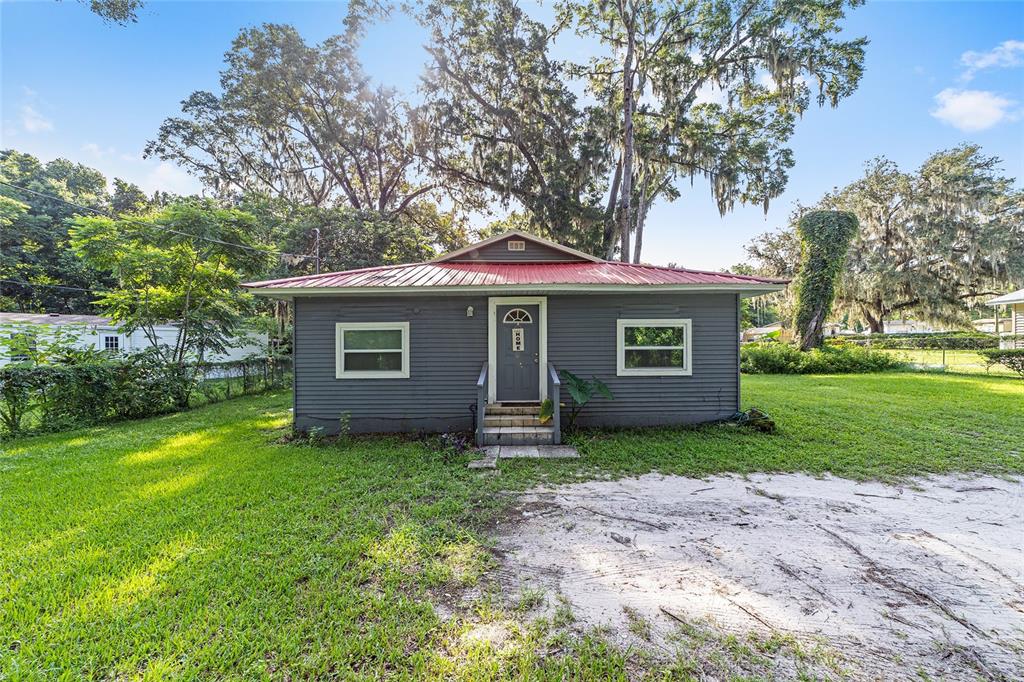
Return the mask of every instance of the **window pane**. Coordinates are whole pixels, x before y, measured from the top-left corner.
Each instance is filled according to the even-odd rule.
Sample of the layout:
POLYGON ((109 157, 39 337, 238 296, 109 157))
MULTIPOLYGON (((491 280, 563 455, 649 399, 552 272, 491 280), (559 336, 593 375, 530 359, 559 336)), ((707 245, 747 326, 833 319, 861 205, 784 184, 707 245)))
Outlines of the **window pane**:
POLYGON ((625 349, 625 367, 630 369, 637 368, 675 368, 684 369, 683 362, 683 351, 679 349, 667 350, 635 350, 625 349))
POLYGON ((344 371, 402 371, 402 352, 382 352, 380 353, 345 353, 344 362, 344 371))
POLYGON ((624 342, 626 346, 679 346, 684 344, 684 328, 680 327, 624 327, 624 342))
POLYGON ((402 350, 402 330, 345 330, 344 349, 363 350, 375 350, 379 349, 402 350))

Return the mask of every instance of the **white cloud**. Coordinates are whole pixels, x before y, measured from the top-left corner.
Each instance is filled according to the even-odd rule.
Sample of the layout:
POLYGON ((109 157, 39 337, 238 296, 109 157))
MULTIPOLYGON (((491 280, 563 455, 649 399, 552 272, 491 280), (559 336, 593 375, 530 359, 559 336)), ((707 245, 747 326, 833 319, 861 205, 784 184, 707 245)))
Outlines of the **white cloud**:
POLYGON ((960 77, 964 81, 970 81, 979 71, 992 68, 1010 68, 1024 65, 1024 41, 1016 40, 1006 40, 987 52, 966 51, 961 56, 961 64, 967 68, 960 77))
POLYGON ((87 143, 81 146, 82 151, 97 159, 103 159, 113 157, 116 153, 115 147, 108 147, 104 148, 95 143, 87 143))
POLYGON ((965 132, 975 132, 985 130, 1007 120, 1015 120, 1016 116, 1012 110, 1015 103, 990 91, 974 90, 960 90, 953 88, 945 88, 934 97, 938 106, 930 112, 932 116, 965 132))
POLYGON ((161 162, 137 183, 147 194, 156 191, 161 191, 185 195, 199 192, 202 186, 196 179, 174 164, 167 162, 161 162))
POLYGON ((33 133, 48 132, 54 129, 53 122, 45 117, 30 104, 25 104, 21 106, 20 113, 22 126, 26 132, 33 133))

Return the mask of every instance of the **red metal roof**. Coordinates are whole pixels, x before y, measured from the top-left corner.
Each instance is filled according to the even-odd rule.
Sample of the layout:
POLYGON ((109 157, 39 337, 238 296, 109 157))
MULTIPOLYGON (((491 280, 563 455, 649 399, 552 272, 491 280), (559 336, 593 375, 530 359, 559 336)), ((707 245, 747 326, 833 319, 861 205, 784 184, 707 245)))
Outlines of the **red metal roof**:
POLYGON ((522 263, 454 262, 435 262, 385 266, 340 272, 248 283, 243 286, 256 290, 378 289, 458 287, 521 287, 535 285, 549 287, 554 285, 611 286, 715 286, 723 288, 777 288, 786 281, 727 273, 681 269, 607 261, 594 262, 522 263))

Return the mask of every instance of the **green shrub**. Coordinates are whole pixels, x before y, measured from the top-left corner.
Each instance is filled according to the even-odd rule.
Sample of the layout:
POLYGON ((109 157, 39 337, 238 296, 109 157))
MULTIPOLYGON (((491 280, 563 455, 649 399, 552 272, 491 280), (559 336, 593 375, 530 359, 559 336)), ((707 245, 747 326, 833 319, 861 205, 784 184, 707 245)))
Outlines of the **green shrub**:
POLYGON ((980 352, 986 359, 988 365, 1000 364, 1019 374, 1024 379, 1024 349, 989 349, 980 351, 980 352))
POLYGON ((232 376, 242 378, 244 394, 284 385, 287 362, 283 359, 256 358, 234 362, 196 366, 163 365, 157 353, 145 351, 115 358, 93 354, 70 356, 63 362, 52 364, 15 363, 0 368, 0 433, 14 435, 29 431, 58 431, 110 421, 148 417, 181 409, 183 397, 190 395, 198 384, 209 402, 222 398, 216 387, 218 382, 229 382, 232 376), (202 390, 203 376, 215 371, 219 378, 209 382, 211 390, 202 390))
POLYGON ((998 347, 998 340, 995 335, 979 332, 943 332, 939 333, 895 334, 885 334, 845 336, 836 342, 848 343, 876 348, 893 349, 974 350, 998 347))
POLYGON ((834 374, 875 372, 896 369, 904 364, 889 354, 855 345, 833 344, 809 351, 801 351, 795 345, 771 342, 758 342, 741 346, 741 372, 753 374, 834 374))

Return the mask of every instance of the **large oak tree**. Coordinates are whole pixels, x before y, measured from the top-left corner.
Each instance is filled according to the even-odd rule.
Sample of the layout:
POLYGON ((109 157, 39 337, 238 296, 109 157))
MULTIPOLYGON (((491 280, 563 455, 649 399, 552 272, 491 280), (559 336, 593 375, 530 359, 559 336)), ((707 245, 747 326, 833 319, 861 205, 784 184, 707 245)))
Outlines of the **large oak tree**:
POLYGON ((835 105, 857 87, 862 70, 864 39, 838 40, 845 12, 861 0, 670 0, 665 2, 562 0, 556 22, 550 27, 526 15, 513 0, 429 0, 419 14, 434 36, 429 50, 434 61, 424 84, 433 139, 448 142, 448 164, 434 166, 452 182, 484 188, 505 199, 515 197, 543 224, 559 218, 557 230, 574 232, 577 246, 598 240, 605 255, 640 261, 631 239, 642 245, 643 223, 652 201, 672 196, 680 177, 706 176, 719 210, 724 214, 738 202, 765 205, 783 191, 793 159, 786 145, 797 119, 812 103, 835 105), (598 52, 585 61, 555 60, 550 46, 560 33, 572 30, 585 41, 597 41, 598 52))

